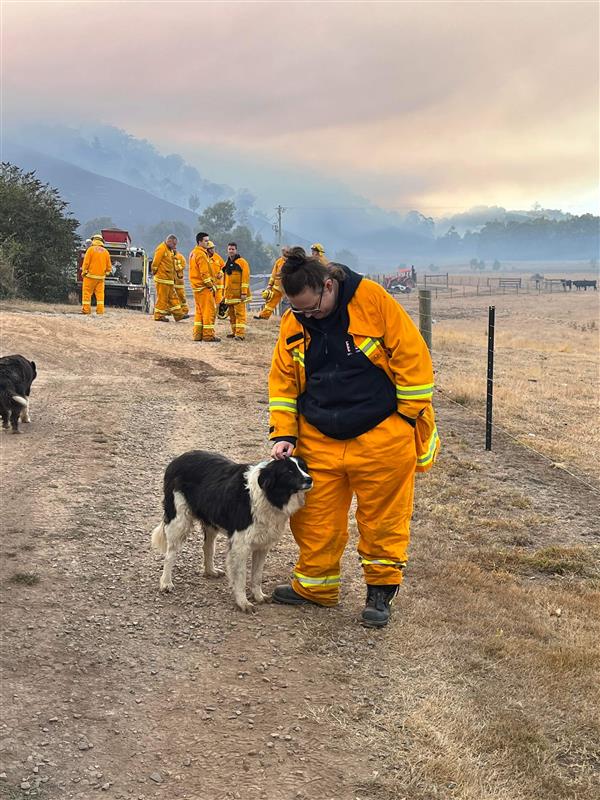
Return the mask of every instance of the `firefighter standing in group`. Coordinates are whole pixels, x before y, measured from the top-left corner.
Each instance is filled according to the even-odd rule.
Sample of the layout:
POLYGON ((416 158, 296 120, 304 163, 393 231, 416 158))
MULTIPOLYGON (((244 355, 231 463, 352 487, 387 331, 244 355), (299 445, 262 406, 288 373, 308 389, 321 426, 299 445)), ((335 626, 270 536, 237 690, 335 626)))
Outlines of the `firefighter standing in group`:
POLYGON ((208 241, 207 246, 207 252, 213 265, 213 274, 216 269, 216 278, 217 284, 215 298, 216 307, 218 308, 223 299, 224 285, 224 274, 223 270, 225 263, 224 259, 216 252, 215 245, 212 241, 208 241))
POLYGON ((291 306, 282 318, 269 379, 271 456, 280 459, 295 453, 306 460, 314 482, 304 507, 291 518, 291 527, 300 552, 291 584, 275 587, 273 601, 294 606, 309 602, 328 607, 339 603, 340 561, 348 539, 348 514, 353 494, 357 496, 358 551, 367 587, 367 599, 361 622, 368 627, 385 627, 390 617, 390 606, 402 580, 402 570, 407 561, 415 471, 427 471, 436 459, 439 443, 432 406, 433 382, 432 362, 425 342, 405 310, 379 285, 338 264, 323 265, 316 257, 307 258, 301 248, 292 248, 281 273, 283 288, 291 306))
POLYGON ((176 322, 183 319, 185 315, 175 288, 176 258, 177 237, 173 234, 167 237, 155 250, 151 267, 156 289, 156 297, 154 311, 154 320, 161 322, 169 322, 168 315, 172 314, 176 322))
POLYGON ((174 287, 180 302, 181 307, 184 314, 183 320, 189 318, 189 308, 186 295, 184 277, 184 273, 186 265, 186 260, 183 254, 177 251, 174 251, 175 263, 175 282, 174 287))
POLYGON ((280 273, 282 267, 285 262, 289 249, 286 245, 281 248, 281 257, 275 261, 268 284, 262 295, 265 301, 265 305, 258 315, 254 315, 254 319, 269 319, 277 307, 283 295, 280 273))
POLYGON ((327 265, 329 262, 326 257, 324 248, 322 244, 318 243, 314 243, 311 247, 311 253, 312 257, 317 258, 323 265, 327 265))
POLYGON ((196 246, 190 254, 189 265, 189 278, 194 293, 195 309, 193 336, 193 341, 216 342, 221 341, 215 334, 216 303, 215 298, 217 291, 218 281, 217 277, 218 271, 217 266, 209 255, 208 249, 210 244, 208 234, 204 232, 199 232, 196 237, 196 246))
POLYGON ((111 273, 112 267, 109 251, 104 247, 103 237, 99 234, 94 234, 91 245, 86 251, 82 264, 81 272, 82 276, 82 314, 91 315, 91 300, 94 295, 96 299, 96 315, 104 315, 105 283, 105 277, 111 273))
POLYGON ((224 292, 224 301, 227 306, 231 327, 231 334, 227 334, 227 338, 233 338, 238 341, 244 341, 246 332, 246 304, 250 298, 250 268, 248 263, 237 251, 237 246, 236 242, 229 242, 228 247, 228 257, 223 270, 225 275, 224 292))

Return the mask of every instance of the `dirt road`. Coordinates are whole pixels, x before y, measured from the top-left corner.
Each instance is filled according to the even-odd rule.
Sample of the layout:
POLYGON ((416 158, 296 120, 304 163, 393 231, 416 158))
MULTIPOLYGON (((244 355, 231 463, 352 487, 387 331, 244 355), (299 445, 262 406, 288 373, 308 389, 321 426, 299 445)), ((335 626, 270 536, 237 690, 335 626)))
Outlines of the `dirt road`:
MULTIPOLYGON (((478 432, 455 408, 439 408, 445 448, 437 477, 419 480, 412 563, 393 623, 383 632, 366 631, 356 623, 364 598, 356 553, 347 551, 343 604, 334 610, 266 606, 248 617, 235 610, 225 582, 202 577, 200 538, 189 541, 176 567, 174 594, 158 594, 161 559, 149 549, 149 533, 159 518, 162 473, 170 458, 189 448, 209 448, 239 460, 255 461, 266 455, 267 403, 266 377, 276 323, 253 329, 247 343, 193 344, 188 323, 159 325, 136 313, 109 309, 104 319, 61 313, 4 311, 2 353, 20 352, 37 362, 39 374, 32 392, 31 417, 21 436, 2 434, 2 719, 0 730, 0 798, 86 799, 96 797, 273 800, 391 800, 395 798, 532 798, 527 782, 513 792, 499 753, 483 765, 477 746, 461 753, 438 705, 454 694, 454 712, 465 719, 474 711, 459 678, 484 645, 477 639, 468 653, 461 648, 466 585, 475 586, 482 597, 492 593, 496 572, 480 564, 483 542, 470 536, 468 524, 453 526, 451 504, 440 500, 457 476, 475 515, 478 497, 493 496, 495 513, 504 505, 505 532, 526 524, 529 548, 560 542, 590 547, 596 534, 597 499, 590 493, 574 512, 573 487, 547 465, 503 442, 491 457, 472 450, 478 432), (424 729, 424 719, 435 720, 436 735, 446 739, 455 767, 431 771, 441 744, 424 729), (523 505, 504 502, 517 494, 527 498, 527 523, 523 505), (457 584, 456 558, 470 574, 457 584), (450 613, 448 598, 459 595, 456 618, 450 613)), ((290 534, 266 562, 266 588, 287 579, 296 551, 290 534)), ((530 591, 532 579, 551 594, 553 578, 534 572, 534 577, 506 576, 514 593, 530 591)), ((481 612, 480 628, 496 627, 498 608, 481 612)), ((594 776, 589 765, 571 779, 585 789, 594 776)), ((550 625, 552 637, 562 635, 542 607, 537 626, 550 625)), ((570 766, 555 761, 562 780, 571 781, 570 766)))

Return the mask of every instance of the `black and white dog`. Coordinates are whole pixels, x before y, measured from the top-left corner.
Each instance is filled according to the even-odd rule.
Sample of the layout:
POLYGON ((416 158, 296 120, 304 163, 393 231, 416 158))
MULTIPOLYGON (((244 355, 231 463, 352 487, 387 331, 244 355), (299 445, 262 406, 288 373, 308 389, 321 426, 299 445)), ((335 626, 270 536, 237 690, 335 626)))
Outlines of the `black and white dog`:
POLYGON ((164 519, 152 532, 152 545, 166 556, 160 581, 160 590, 167 591, 173 590, 172 569, 177 554, 193 527, 194 520, 200 521, 204 534, 204 572, 207 577, 218 577, 224 574, 214 566, 215 541, 218 533, 225 533, 229 538, 226 572, 237 606, 246 613, 254 608, 246 597, 246 568, 248 557, 252 554, 251 593, 258 604, 267 600, 261 589, 263 570, 267 553, 280 538, 288 518, 304 505, 305 492, 312 488, 312 480, 304 461, 297 457, 266 461, 253 465, 235 463, 221 455, 198 450, 185 453, 172 461, 167 467, 164 478, 164 519))
POLYGON ((37 374, 35 362, 31 361, 20 355, 11 355, 0 358, 0 414, 2 418, 2 429, 9 429, 9 416, 13 433, 19 433, 19 419, 25 423, 31 422, 29 411, 29 397, 32 383, 37 374))

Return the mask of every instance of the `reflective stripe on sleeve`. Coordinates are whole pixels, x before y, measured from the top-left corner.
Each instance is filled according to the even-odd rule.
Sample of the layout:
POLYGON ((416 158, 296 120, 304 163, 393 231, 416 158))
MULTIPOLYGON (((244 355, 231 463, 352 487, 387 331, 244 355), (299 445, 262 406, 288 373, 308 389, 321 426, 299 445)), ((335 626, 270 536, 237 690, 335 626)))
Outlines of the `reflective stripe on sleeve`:
POLYGON ((157 283, 167 285, 174 285, 174 280, 159 279, 155 277, 154 279, 155 283, 157 283))
POLYGON ((292 352, 293 360, 298 363, 303 367, 305 366, 305 360, 304 353, 301 352, 299 348, 294 348, 292 352))
POLYGON ((396 394, 398 400, 429 399, 432 399, 434 384, 430 383, 431 384, 404 386, 396 384, 396 394))
POLYGON ((367 337, 364 341, 357 345, 360 350, 367 356, 371 355, 376 349, 376 348, 381 346, 381 340, 367 337))
POLYGON ((295 414, 297 413, 297 399, 294 397, 271 397, 269 400, 269 410, 273 411, 277 410, 295 414))
POLYGON ((429 465, 433 460, 436 451, 436 447, 439 440, 439 434, 438 436, 437 426, 435 426, 427 446, 427 451, 422 455, 417 458, 417 466, 423 467, 429 465))

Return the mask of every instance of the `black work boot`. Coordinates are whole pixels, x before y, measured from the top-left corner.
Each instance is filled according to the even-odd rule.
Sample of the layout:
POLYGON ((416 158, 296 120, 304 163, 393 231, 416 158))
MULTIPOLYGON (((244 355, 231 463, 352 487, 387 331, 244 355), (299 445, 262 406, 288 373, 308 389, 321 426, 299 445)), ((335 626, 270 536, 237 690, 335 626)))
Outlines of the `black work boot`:
POLYGON ((393 599, 399 590, 399 585, 367 585, 367 594, 366 605, 361 616, 361 622, 366 627, 380 628, 386 626, 391 616, 391 606, 393 599))
POLYGON ((302 596, 295 591, 292 586, 288 584, 276 586, 272 593, 272 599, 275 603, 299 606, 299 605, 314 604, 312 601, 302 596))

